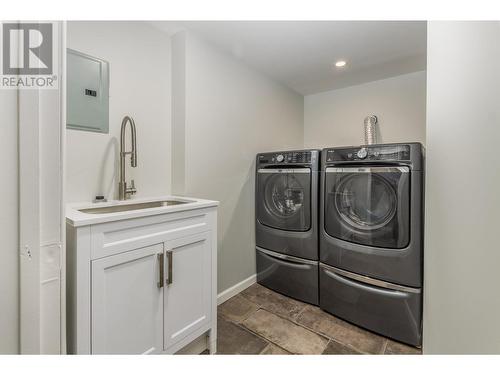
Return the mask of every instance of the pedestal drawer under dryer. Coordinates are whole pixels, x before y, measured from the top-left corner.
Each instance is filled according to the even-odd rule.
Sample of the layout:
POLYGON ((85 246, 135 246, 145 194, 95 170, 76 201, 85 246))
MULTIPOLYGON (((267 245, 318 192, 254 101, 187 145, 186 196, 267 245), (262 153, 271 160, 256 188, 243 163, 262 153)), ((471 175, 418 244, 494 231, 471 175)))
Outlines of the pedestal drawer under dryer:
POLYGON ((411 345, 421 346, 421 316, 422 312, 421 295, 421 289, 406 287, 384 282, 355 274, 329 266, 320 263, 319 269, 320 291, 320 307, 336 316, 373 331, 411 345))

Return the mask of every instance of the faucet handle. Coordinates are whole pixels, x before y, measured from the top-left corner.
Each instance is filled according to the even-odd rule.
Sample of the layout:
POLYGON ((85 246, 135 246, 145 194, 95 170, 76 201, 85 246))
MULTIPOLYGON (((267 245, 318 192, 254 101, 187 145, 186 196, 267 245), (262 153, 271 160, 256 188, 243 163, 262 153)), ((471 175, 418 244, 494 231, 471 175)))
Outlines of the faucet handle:
POLYGON ((135 182, 132 178, 131 182, 131 186, 128 188, 127 189, 128 194, 132 195, 136 194, 137 191, 135 187, 135 182))

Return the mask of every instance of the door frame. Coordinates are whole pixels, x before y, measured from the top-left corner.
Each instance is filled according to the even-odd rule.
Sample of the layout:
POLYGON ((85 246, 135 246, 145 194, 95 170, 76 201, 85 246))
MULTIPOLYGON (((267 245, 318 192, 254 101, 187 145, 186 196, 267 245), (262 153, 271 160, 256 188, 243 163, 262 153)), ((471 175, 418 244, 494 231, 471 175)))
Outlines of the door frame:
MULTIPOLYGON (((19 330, 20 354, 66 354, 66 345, 65 230, 64 168, 65 152, 66 87, 66 22, 57 20, 53 39, 57 46, 57 61, 59 65, 58 89, 32 89, 18 90, 19 194, 19 252, 20 256, 19 275, 20 317, 19 330), (57 122, 59 139, 53 141, 59 146, 55 151, 51 150, 50 156, 42 153, 42 142, 52 142, 51 135, 44 136, 40 130, 43 122, 50 124, 57 122), (57 184, 59 196, 54 199, 57 203, 52 212, 42 215, 44 200, 43 192, 48 196, 52 192, 43 188, 48 183, 57 184), (44 300, 49 301, 59 301, 59 316, 55 317, 42 314, 44 300), (42 239, 47 224, 60 228, 57 234, 48 239, 42 239), (52 275, 48 277, 43 264, 55 264, 52 275), (57 292, 43 286, 55 281, 59 286, 57 292), (46 260, 47 254, 55 258, 46 260), (45 318, 55 319, 48 323, 45 318), (54 101, 54 95, 59 96, 54 101)), ((45 206, 45 213, 49 212, 45 206)))

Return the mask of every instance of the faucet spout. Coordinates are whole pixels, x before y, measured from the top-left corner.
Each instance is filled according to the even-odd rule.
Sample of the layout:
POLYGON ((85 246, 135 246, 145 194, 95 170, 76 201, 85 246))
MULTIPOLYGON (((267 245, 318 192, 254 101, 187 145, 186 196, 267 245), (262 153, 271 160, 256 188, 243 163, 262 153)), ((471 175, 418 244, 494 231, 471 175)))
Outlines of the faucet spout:
POLYGON ((131 153, 131 167, 137 167, 137 160, 136 137, 136 128, 134 120, 130 116, 125 116, 122 121, 121 128, 121 144, 120 142, 121 150, 122 154, 125 147, 125 131, 127 123, 129 123, 131 128, 131 151, 127 153, 131 153))
POLYGON ((131 167, 137 167, 137 158, 136 135, 136 128, 134 120, 129 116, 125 116, 122 121, 121 127, 120 144, 120 170, 119 193, 119 199, 122 200, 129 199, 131 195, 135 194, 136 192, 134 180, 131 181, 131 187, 127 188, 127 185, 125 177, 125 156, 130 153, 131 157, 131 167), (125 133, 127 124, 130 124, 131 134, 131 151, 124 151, 125 147, 125 133))

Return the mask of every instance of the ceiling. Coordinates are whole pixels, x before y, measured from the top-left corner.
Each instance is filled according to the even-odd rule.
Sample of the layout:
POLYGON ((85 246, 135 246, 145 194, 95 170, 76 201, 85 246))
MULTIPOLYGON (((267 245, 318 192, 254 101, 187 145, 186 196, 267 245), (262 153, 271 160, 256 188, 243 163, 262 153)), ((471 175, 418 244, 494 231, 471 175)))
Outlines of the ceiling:
POLYGON ((183 30, 188 30, 238 59, 289 87, 299 93, 305 95, 341 88, 426 69, 426 21, 174 21, 156 21, 151 23, 156 27, 170 34, 183 30), (348 64, 343 68, 335 68, 334 63, 338 60, 345 60, 348 64))

